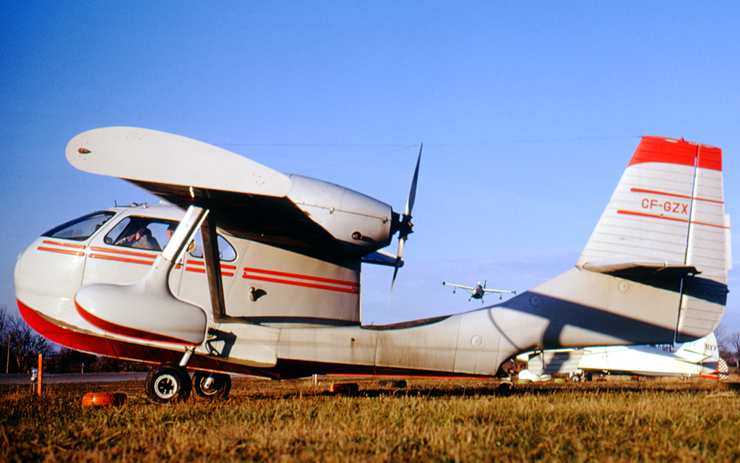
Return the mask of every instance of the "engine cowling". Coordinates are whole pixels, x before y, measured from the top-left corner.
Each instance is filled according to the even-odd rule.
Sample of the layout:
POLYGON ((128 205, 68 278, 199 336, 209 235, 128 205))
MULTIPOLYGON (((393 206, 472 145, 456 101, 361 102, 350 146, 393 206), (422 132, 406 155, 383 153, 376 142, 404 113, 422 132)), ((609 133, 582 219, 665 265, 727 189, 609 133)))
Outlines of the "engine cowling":
POLYGON ((289 174, 293 186, 287 197, 292 201, 314 221, 349 249, 361 255, 367 254, 389 245, 394 231, 392 225, 395 214, 390 205, 353 190, 331 183, 295 174, 289 174))

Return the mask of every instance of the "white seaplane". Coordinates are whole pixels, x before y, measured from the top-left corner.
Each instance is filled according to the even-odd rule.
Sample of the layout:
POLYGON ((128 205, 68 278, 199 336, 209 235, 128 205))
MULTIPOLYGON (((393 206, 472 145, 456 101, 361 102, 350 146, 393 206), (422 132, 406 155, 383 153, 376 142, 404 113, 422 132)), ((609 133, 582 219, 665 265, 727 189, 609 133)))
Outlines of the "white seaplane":
POLYGON ((591 378, 593 374, 611 374, 637 376, 698 377, 714 379, 727 379, 728 369, 726 362, 720 358, 718 344, 713 332, 707 336, 684 344, 674 352, 651 346, 612 346, 588 347, 581 349, 564 349, 525 353, 517 356, 518 360, 527 362, 527 369, 519 373, 519 377, 536 381, 560 373, 567 373, 573 381, 582 381, 591 378))
POLYGON ((48 230, 19 256, 14 274, 19 311, 30 326, 46 338, 67 347, 106 356, 156 364, 147 377, 147 393, 154 401, 167 402, 186 399, 193 388, 202 397, 225 397, 230 389, 230 373, 285 379, 321 373, 427 376, 497 376, 506 360, 527 351, 573 347, 684 342, 708 335, 721 320, 727 297, 729 221, 724 214, 721 149, 680 140, 644 136, 582 254, 572 269, 498 304, 463 313, 383 326, 362 326, 360 314, 360 275, 363 261, 400 266, 402 256, 379 253, 398 231, 400 251, 411 230, 414 182, 405 213, 395 213, 389 205, 349 189, 305 176, 283 174, 220 148, 186 138, 145 129, 118 127, 87 131, 70 140, 66 150, 67 161, 82 171, 121 178, 172 204, 113 208, 95 212, 48 230))
POLYGON ((445 286, 451 286, 456 289, 453 289, 453 295, 458 288, 467 291, 470 295, 469 302, 473 299, 480 299, 482 304, 485 293, 495 293, 500 295, 500 300, 504 299, 503 298, 503 294, 516 294, 516 291, 508 290, 486 289, 487 281, 482 285, 478 282, 475 287, 459 285, 445 282, 443 280, 442 285, 445 286))

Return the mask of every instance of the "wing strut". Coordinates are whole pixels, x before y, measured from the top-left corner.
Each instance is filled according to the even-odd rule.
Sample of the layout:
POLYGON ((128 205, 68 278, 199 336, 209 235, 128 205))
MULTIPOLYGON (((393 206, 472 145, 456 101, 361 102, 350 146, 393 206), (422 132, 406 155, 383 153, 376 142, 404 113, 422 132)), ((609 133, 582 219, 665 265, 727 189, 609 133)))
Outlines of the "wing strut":
POLYGON ((208 212, 207 210, 194 206, 190 206, 185 215, 176 229, 172 237, 162 252, 162 258, 168 262, 170 266, 174 266, 184 253, 189 243, 207 216, 208 212))
POLYGON ((202 244, 211 301, 212 310, 215 320, 226 318, 225 302, 220 264, 220 253, 219 251, 215 219, 209 215, 201 228, 202 244))

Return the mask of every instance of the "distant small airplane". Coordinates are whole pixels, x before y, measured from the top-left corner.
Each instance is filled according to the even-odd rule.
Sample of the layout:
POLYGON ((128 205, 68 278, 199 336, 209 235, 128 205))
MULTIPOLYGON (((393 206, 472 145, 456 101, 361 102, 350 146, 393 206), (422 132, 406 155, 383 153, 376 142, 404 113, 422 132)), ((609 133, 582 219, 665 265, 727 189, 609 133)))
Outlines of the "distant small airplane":
POLYGON ((491 289, 486 289, 487 280, 482 286, 479 281, 475 287, 465 286, 447 283, 443 281, 442 284, 448 286, 454 287, 453 294, 455 293, 457 288, 459 288, 468 291, 471 295, 469 301, 473 299, 480 299, 482 304, 484 302, 483 299, 485 293, 487 292, 500 294, 500 299, 504 298, 503 297, 502 293, 516 294, 516 291, 501 290, 491 289))

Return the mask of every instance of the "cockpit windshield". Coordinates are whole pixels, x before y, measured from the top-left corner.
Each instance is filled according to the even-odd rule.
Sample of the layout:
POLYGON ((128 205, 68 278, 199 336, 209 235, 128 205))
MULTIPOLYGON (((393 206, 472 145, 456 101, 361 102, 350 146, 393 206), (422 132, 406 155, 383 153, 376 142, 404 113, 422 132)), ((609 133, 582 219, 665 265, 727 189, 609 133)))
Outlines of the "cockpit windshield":
POLYGON ((94 233, 116 213, 108 211, 98 211, 83 216, 60 225, 42 234, 41 236, 83 241, 90 237, 94 233))

